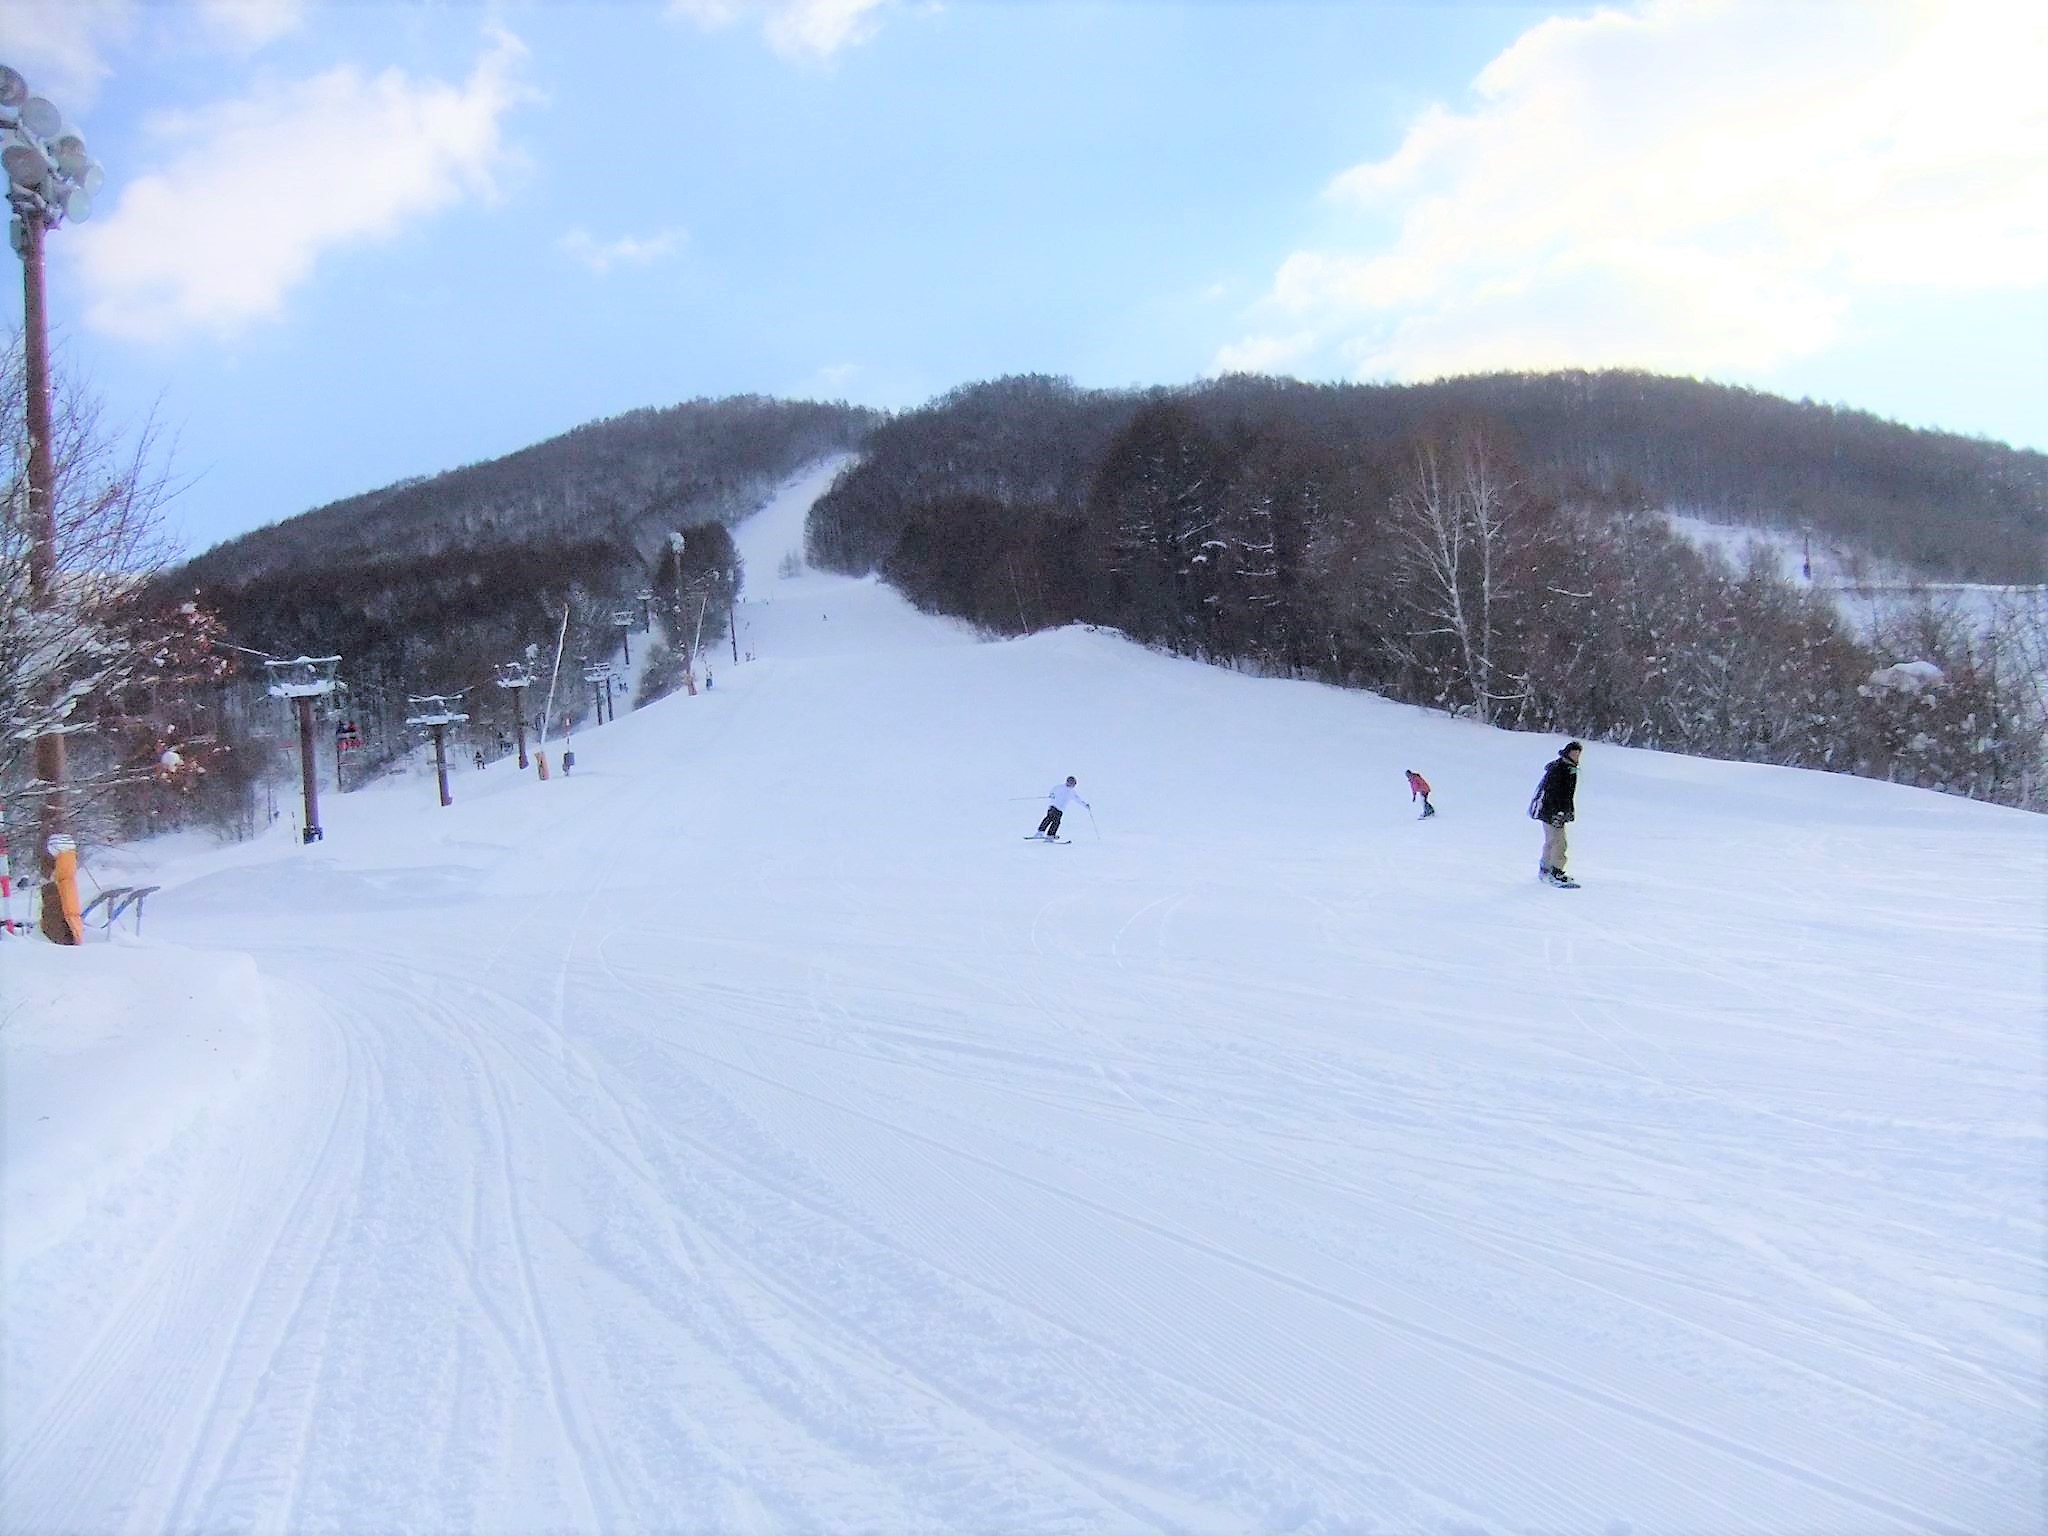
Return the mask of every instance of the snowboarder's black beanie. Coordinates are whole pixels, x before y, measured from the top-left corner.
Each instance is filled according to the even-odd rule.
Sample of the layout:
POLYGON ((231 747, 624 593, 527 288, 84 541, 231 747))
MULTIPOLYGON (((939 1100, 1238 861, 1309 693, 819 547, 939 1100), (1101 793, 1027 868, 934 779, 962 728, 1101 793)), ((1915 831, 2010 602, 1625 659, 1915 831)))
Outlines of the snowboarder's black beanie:
POLYGON ((1565 755, 1575 751, 1583 752, 1583 746, 1581 742, 1574 740, 1567 743, 1561 750, 1560 755, 1565 755))

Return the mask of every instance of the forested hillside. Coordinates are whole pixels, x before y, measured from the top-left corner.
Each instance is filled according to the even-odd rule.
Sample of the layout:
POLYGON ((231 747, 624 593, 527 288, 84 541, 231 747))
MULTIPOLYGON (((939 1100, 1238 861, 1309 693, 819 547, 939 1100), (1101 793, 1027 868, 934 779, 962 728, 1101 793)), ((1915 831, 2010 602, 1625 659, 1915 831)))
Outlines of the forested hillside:
POLYGON ((1761 566, 1736 571, 1671 535, 1663 509, 1812 525, 1933 573, 2005 583, 2042 580, 2048 519, 2048 457, 1690 381, 1611 373, 1467 378, 1423 386, 1317 386, 1241 376, 1183 390, 1084 392, 1061 380, 1027 376, 964 388, 876 430, 861 462, 816 509, 809 534, 812 558, 837 570, 880 570, 921 604, 1008 633, 1073 621, 1108 624, 1185 655, 1359 686, 1519 728, 1554 730, 1694 753, 1846 770, 2027 804, 2041 798, 2041 636, 1972 634, 1930 609, 1867 639, 1847 632, 1831 606, 1761 566), (1931 660, 1944 679, 1938 688, 1889 687, 1872 676, 1902 660, 1931 660))
MULTIPOLYGON (((616 653, 615 613, 647 610, 717 630, 742 574, 723 527, 805 463, 858 448, 862 457, 818 505, 809 528, 811 558, 838 571, 881 571, 920 604, 1006 634, 1087 621, 1214 662, 1353 685, 1514 727, 1886 777, 2014 803, 2041 805, 2047 638, 2013 627, 1986 635, 1929 608, 1863 636, 1766 565, 1736 570, 1671 534, 1667 511, 1809 528, 1945 579, 2015 583, 2048 578, 2048 457, 1741 390, 1631 373, 1478 376, 1418 386, 1326 386, 1242 376, 1176 390, 1087 391, 1045 376, 978 383, 890 419, 842 406, 743 398, 629 413, 496 460, 351 499, 257 531, 203 554, 165 584, 217 611, 235 642, 277 655, 339 653, 371 762, 403 750, 406 694, 468 689, 487 737, 508 704, 490 685, 496 665, 551 643, 567 606, 571 664, 616 653), (1899 661, 1932 662, 1940 685, 1921 672, 1880 676, 1899 661)), ((651 694, 683 674, 682 658, 664 652, 651 694)))
MULTIPOLYGON (((235 643, 276 656, 340 655, 346 712, 364 732, 360 769, 372 768, 414 742, 404 725, 408 694, 467 690, 475 734, 488 745, 509 722, 509 697, 492 686, 498 665, 534 653, 551 661, 565 607, 569 613, 566 708, 580 719, 588 699, 580 667, 620 653, 614 614, 651 615, 670 634, 683 626, 718 634, 742 573, 724 523, 753 510, 773 487, 804 465, 856 446, 875 421, 872 413, 840 405, 741 397, 639 411, 588 425, 506 457, 362 495, 262 528, 208 551, 160 581, 166 595, 197 600, 218 614, 235 643)), ((663 646, 650 670, 650 695, 680 678, 683 663, 663 646)))
POLYGON ((745 396, 636 411, 590 423, 510 455, 346 499, 261 528, 214 547, 188 565, 189 578, 208 588, 232 586, 266 574, 373 559, 390 560, 568 537, 611 542, 651 557, 671 529, 728 519, 752 510, 764 492, 803 464, 856 445, 876 419, 872 412, 840 405, 745 396))

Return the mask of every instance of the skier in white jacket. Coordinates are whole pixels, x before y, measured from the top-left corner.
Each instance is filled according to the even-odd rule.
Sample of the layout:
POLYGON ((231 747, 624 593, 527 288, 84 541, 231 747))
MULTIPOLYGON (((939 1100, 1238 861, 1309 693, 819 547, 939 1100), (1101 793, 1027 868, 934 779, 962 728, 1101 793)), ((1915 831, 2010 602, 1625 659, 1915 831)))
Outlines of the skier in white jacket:
POLYGON ((1057 839, 1064 812, 1071 803, 1079 803, 1085 808, 1090 808, 1088 802, 1077 794, 1076 777, 1069 775, 1064 782, 1053 787, 1048 796, 1050 803, 1038 827, 1036 835, 1049 840, 1057 839))

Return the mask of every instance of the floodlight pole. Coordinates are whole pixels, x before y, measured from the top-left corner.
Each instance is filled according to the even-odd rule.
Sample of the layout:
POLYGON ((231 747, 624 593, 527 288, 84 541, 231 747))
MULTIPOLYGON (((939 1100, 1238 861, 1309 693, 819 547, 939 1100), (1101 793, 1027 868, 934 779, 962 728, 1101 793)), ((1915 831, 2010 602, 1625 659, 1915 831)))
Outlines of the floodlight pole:
MULTIPOLYGON (((15 203, 22 228, 21 253, 24 270, 24 339, 28 441, 28 519, 33 538, 29 563, 30 607, 43 612, 56 606, 56 527, 44 253, 45 221, 25 200, 15 203)), ((39 801, 38 866, 46 886, 54 876, 53 840, 67 833, 68 815, 66 738, 53 727, 37 737, 34 754, 36 777, 45 787, 39 801)), ((78 943, 59 902, 44 900, 39 924, 46 939, 67 945, 78 943)), ((43 702, 53 709, 63 680, 51 677, 43 702)))
POLYGON ((737 575, 734 571, 728 575, 728 607, 729 629, 733 661, 735 668, 739 663, 739 649, 737 643, 737 606, 738 600, 737 575))
MULTIPOLYGON (((66 129, 54 104, 30 94, 25 78, 14 69, 0 65, 0 142, 4 142, 6 199, 14 215, 14 243, 24 268, 24 348, 27 442, 27 519, 29 535, 29 606, 39 613, 56 608, 58 601, 58 550, 44 250, 46 233, 69 216, 75 222, 90 216, 91 196, 103 180, 103 170, 86 155, 83 138, 66 129)), ((56 838, 68 839, 67 744, 53 717, 34 741, 35 774, 40 783, 38 865, 46 883, 57 876, 56 838)), ((42 903, 41 929, 52 942, 69 945, 80 942, 59 903, 42 903)), ((41 702, 54 716, 64 680, 52 676, 41 702)))

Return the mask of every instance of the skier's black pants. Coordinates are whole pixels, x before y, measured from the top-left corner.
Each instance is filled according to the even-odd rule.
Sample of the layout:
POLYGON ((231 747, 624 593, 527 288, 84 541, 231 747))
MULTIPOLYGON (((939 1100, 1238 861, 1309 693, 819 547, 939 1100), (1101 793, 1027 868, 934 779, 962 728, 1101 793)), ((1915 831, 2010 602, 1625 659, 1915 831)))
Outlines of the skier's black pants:
POLYGON ((1053 806, 1048 808, 1038 828, 1038 833, 1049 838, 1057 837, 1064 814, 1059 807, 1053 806))

